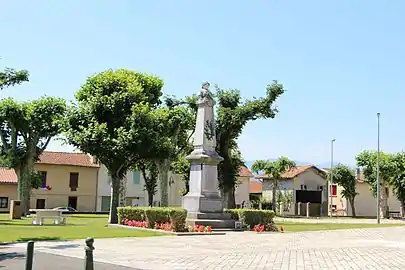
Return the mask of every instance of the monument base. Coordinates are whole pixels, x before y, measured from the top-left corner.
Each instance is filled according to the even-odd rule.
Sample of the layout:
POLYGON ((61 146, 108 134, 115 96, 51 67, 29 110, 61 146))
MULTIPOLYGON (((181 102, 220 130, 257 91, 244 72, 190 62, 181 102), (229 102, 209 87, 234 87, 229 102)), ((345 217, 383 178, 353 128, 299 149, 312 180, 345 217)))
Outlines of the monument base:
POLYGON ((187 216, 186 222, 186 226, 193 226, 197 225, 210 226, 214 229, 235 229, 235 222, 228 213, 223 213, 223 208, 222 199, 218 196, 212 196, 188 194, 183 197, 183 207, 188 211, 187 216))
POLYGON ((232 218, 231 220, 231 215, 226 213, 209 213, 193 212, 189 212, 187 216, 186 222, 186 226, 193 226, 197 225, 210 226, 214 229, 234 229, 235 227, 235 222, 232 218))

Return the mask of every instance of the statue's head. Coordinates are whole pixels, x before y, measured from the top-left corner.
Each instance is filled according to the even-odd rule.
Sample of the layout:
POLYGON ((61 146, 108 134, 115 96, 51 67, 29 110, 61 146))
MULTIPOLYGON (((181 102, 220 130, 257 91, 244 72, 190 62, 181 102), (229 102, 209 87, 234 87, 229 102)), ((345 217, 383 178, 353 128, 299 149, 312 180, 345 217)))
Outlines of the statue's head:
POLYGON ((210 83, 208 82, 206 82, 202 84, 202 89, 207 90, 208 92, 210 85, 210 83))

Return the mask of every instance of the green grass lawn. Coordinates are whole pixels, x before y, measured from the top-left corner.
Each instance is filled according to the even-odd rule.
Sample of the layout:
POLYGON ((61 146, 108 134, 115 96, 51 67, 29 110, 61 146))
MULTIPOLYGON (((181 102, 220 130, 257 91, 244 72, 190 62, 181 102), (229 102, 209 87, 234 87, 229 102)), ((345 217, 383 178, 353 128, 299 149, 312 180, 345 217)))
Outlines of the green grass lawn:
POLYGON ((46 221, 47 225, 31 225, 31 218, 25 218, 21 220, 10 220, 8 214, 0 214, 0 242, 10 242, 34 240, 55 240, 78 239, 83 239, 87 237, 102 238, 127 237, 143 237, 164 235, 158 233, 121 228, 111 228, 107 227, 108 217, 107 215, 69 215, 66 225, 50 225, 52 221, 48 220, 46 221))
POLYGON ((352 223, 354 224, 346 223, 306 223, 300 222, 302 223, 294 222, 276 222, 276 225, 280 226, 284 226, 285 231, 290 232, 314 231, 331 230, 347 229, 362 228, 367 228, 390 227, 394 227, 405 226, 401 224, 358 224, 352 223))

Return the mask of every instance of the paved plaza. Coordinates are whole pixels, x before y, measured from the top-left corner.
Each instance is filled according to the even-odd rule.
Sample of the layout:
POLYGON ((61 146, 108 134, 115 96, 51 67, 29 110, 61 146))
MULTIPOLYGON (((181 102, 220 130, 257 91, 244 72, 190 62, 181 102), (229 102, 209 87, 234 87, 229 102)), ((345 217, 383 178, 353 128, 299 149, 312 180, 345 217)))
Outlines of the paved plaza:
MULTIPOLYGON (((94 255, 98 262, 106 263, 140 269, 291 269, 405 269, 405 227, 387 227, 372 229, 359 229, 328 231, 293 233, 271 233, 233 232, 226 235, 214 236, 173 236, 142 238, 101 239, 96 239, 95 244, 96 249, 94 255)), ((76 241, 36 243, 36 251, 47 254, 60 255, 76 258, 84 258, 83 240, 76 241)), ((9 247, 15 249, 25 249, 25 244, 17 244, 9 247)))

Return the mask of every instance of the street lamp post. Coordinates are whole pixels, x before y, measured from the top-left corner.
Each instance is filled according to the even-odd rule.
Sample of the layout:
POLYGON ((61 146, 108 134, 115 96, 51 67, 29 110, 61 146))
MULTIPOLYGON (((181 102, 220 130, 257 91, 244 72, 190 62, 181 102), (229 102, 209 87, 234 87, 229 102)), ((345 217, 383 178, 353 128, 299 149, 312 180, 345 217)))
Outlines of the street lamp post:
POLYGON ((330 204, 329 206, 330 210, 329 214, 331 218, 332 216, 332 208, 333 204, 332 200, 333 196, 333 163, 333 153, 334 143, 336 140, 337 139, 332 139, 331 142, 331 157, 330 174, 330 204))
POLYGON ((376 171, 377 169, 376 176, 376 182, 377 188, 376 186, 377 208, 377 224, 380 224, 380 184, 379 169, 380 149, 380 114, 378 111, 377 116, 377 154, 376 171))

